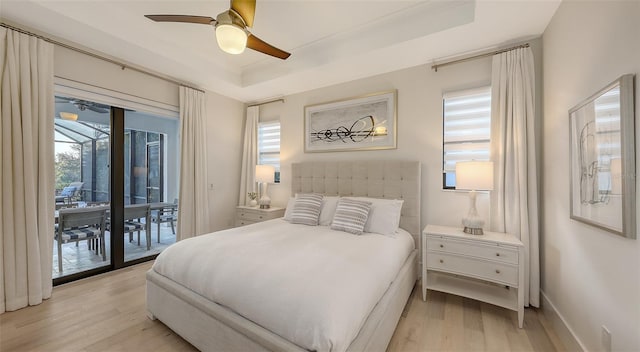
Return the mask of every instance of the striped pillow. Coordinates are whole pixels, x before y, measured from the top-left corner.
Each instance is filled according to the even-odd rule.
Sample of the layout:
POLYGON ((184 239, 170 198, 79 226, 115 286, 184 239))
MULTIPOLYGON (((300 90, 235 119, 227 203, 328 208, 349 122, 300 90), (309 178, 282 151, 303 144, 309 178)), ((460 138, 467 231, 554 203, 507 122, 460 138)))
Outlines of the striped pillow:
POLYGON ((362 234, 364 229, 372 203, 367 201, 364 201, 342 198, 338 202, 331 226, 331 229, 342 231, 358 235, 362 234))
POLYGON ((314 226, 317 226, 322 204, 323 194, 297 194, 291 215, 291 223, 296 224, 302 224, 314 226))

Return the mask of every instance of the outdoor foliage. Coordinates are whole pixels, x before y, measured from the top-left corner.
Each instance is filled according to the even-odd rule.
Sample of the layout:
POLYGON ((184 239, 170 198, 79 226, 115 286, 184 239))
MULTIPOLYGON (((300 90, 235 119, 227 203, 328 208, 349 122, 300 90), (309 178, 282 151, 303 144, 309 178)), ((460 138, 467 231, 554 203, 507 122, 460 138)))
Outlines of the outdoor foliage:
POLYGON ((71 151, 57 153, 55 157, 55 167, 56 181, 55 188, 59 191, 73 182, 81 181, 81 171, 80 167, 81 163, 80 152, 81 147, 77 144, 71 144, 71 151))

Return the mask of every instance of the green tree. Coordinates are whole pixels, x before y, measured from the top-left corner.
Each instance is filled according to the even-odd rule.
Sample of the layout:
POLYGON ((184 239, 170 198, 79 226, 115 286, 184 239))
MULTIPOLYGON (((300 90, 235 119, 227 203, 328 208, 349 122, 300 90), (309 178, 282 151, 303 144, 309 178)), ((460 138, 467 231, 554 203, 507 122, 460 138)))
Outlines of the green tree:
POLYGON ((71 144, 71 151, 57 153, 55 157, 55 165, 56 183, 55 185, 56 189, 61 189, 73 182, 81 181, 81 146, 78 144, 71 144))

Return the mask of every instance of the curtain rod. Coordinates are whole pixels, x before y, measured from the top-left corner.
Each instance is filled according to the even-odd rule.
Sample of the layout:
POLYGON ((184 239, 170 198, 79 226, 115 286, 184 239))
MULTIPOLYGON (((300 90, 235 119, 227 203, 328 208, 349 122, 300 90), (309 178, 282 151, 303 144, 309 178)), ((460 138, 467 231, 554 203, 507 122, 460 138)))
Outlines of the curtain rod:
POLYGON ((284 103, 286 101, 282 98, 277 99, 268 101, 267 101, 260 103, 253 104, 246 106, 249 107, 259 106, 276 102, 280 102, 284 103))
POLYGON ((468 61, 484 57, 491 56, 502 53, 521 48, 527 48, 531 45, 528 43, 523 44, 504 49, 494 51, 486 53, 475 55, 468 57, 459 59, 455 59, 450 61, 446 61, 442 63, 438 63, 431 66, 437 73, 439 67, 441 67, 468 61))
POLYGON ((151 76, 156 78, 182 86, 193 89, 200 92, 205 93, 205 91, 188 85, 182 82, 159 75, 145 70, 130 66, 121 62, 69 45, 44 36, 36 34, 20 28, 1 22, 0 21, 0 26, 13 30, 17 32, 38 38, 55 45, 93 57, 113 64, 121 67, 121 70, 128 69, 151 76))

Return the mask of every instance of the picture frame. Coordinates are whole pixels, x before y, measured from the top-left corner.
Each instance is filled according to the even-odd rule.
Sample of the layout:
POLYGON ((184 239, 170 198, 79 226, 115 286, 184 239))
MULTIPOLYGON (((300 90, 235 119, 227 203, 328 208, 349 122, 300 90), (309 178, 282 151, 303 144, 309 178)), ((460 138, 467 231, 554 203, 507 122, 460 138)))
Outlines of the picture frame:
POLYGON ((593 95, 569 110, 570 132, 570 218, 603 229, 627 238, 636 238, 635 128, 634 85, 634 74, 627 74, 620 77, 593 95))
POLYGON ((352 151, 369 150, 397 149, 397 90, 391 90, 336 101, 306 106, 304 108, 305 121, 304 126, 304 153, 317 152, 352 151))

